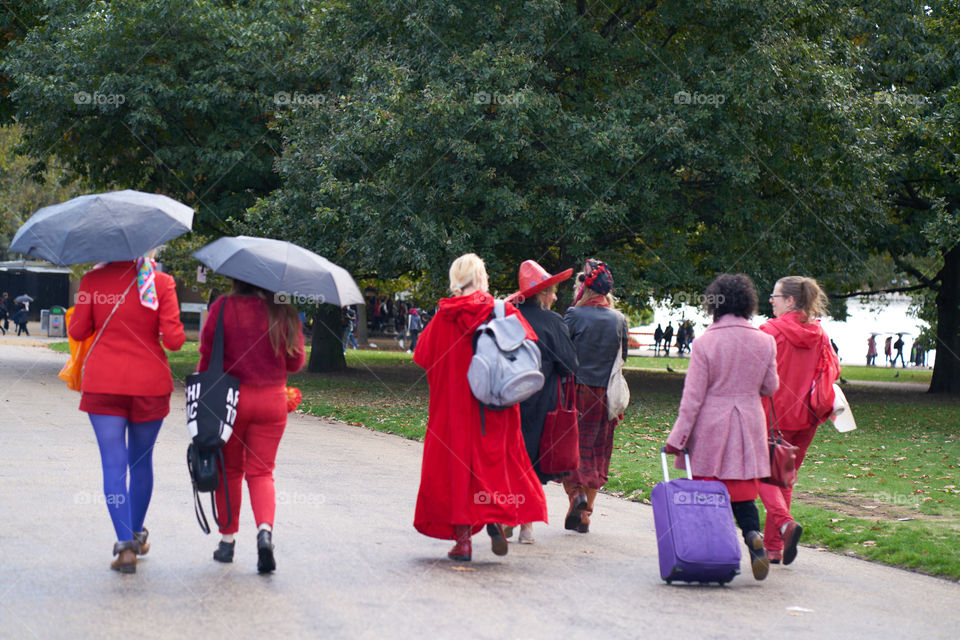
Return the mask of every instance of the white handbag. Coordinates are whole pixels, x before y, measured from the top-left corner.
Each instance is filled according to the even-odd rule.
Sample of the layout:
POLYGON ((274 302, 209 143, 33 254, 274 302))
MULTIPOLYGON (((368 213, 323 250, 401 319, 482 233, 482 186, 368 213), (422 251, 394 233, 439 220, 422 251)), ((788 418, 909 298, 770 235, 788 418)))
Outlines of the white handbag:
POLYGON ((608 420, 612 420, 621 416, 629 404, 630 396, 629 388, 623 375, 622 370, 624 363, 620 347, 618 344, 616 359, 613 366, 607 387, 607 410, 608 420))

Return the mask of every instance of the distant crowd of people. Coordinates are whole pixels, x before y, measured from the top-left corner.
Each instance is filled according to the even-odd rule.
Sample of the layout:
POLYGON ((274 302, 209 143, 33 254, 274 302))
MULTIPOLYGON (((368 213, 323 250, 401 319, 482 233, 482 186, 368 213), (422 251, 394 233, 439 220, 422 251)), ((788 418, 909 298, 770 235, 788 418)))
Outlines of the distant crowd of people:
POLYGON ((11 319, 14 323, 18 336, 23 335, 29 336, 27 325, 29 317, 29 301, 22 301, 22 302, 10 299, 8 292, 3 292, 0 302, 0 333, 5 336, 9 329, 11 319))
MULTIPOLYGON (((884 346, 885 366, 894 367, 899 359, 902 368, 907 367, 904 354, 905 343, 903 339, 904 333, 897 333, 895 342, 892 335, 885 337, 884 346)), ((928 350, 918 341, 914 341, 910 351, 910 361, 913 366, 927 366, 927 356, 928 350)), ((876 359, 878 355, 878 350, 876 338, 877 333, 871 333, 867 342, 868 348, 866 356, 868 366, 876 366, 876 359)))
POLYGON ((671 342, 675 342, 678 357, 686 353, 690 353, 690 347, 695 336, 694 328, 691 321, 687 320, 685 321, 679 321, 675 336, 672 323, 669 323, 665 329, 659 323, 654 333, 655 356, 659 356, 662 344, 664 357, 669 354, 671 342))
MULTIPOLYGON (((375 296, 366 303, 367 330, 372 333, 390 334, 396 337, 401 348, 407 347, 406 352, 411 354, 416 347, 420 332, 425 328, 430 316, 425 310, 414 306, 409 301, 396 301, 390 296, 375 296)), ((356 337, 357 328, 361 320, 355 307, 344 307, 341 314, 342 340, 344 355, 349 348, 358 349, 359 347, 356 337)))

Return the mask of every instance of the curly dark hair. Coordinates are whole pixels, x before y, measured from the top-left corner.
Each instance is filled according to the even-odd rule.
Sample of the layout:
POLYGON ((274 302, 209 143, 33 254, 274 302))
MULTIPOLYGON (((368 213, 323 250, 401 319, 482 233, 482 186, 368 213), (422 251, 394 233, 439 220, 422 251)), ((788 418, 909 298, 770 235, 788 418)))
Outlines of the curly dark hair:
POLYGON ((721 274, 707 287, 704 293, 703 308, 705 312, 712 314, 715 320, 729 313, 742 318, 749 319, 756 313, 758 307, 756 287, 750 278, 743 274, 721 274))

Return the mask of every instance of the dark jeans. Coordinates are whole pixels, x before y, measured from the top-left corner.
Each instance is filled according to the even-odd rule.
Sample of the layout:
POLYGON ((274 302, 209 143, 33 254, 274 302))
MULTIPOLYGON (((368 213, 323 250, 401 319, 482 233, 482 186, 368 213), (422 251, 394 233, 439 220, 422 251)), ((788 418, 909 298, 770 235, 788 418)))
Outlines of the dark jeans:
POLYGON ((745 538, 747 533, 751 531, 761 531, 758 510, 754 500, 749 501, 733 502, 731 504, 735 520, 738 526, 741 530, 745 538))

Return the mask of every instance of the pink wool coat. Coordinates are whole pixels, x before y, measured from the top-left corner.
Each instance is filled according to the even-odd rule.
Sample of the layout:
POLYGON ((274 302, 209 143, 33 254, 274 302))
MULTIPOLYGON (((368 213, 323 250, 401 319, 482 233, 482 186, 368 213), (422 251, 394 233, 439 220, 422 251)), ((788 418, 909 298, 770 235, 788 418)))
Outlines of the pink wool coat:
MULTIPOLYGON (((678 417, 666 443, 679 449, 689 448, 693 475, 728 480, 745 480, 768 477, 770 472, 766 425, 761 396, 771 396, 779 386, 776 361, 776 344, 772 337, 755 328, 748 320, 727 314, 714 321, 693 344, 678 417)), ((677 457, 676 468, 684 468, 683 456, 677 457)))

